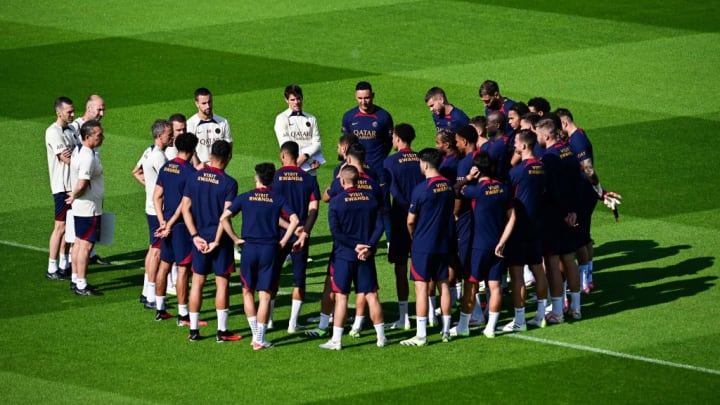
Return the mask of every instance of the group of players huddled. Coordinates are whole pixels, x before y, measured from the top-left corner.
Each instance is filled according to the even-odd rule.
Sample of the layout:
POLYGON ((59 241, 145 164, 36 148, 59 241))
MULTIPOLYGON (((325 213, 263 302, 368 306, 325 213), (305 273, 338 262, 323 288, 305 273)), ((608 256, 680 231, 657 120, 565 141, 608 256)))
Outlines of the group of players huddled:
POLYGON ((361 335, 367 308, 376 333, 378 348, 388 344, 385 328, 410 330, 408 273, 415 286, 417 334, 399 344, 407 346, 427 345, 427 327, 440 324, 443 343, 455 336, 469 336, 471 328, 485 325, 483 335, 494 338, 496 330, 508 333, 564 322, 565 316, 581 320, 580 296, 593 288, 591 218, 597 201, 603 201, 616 215, 621 196, 602 188, 594 168, 592 144, 566 108, 551 112, 547 99, 533 98, 526 104, 503 97, 496 82, 488 80, 481 84, 479 92, 486 114, 472 118, 448 102, 443 90, 434 86, 424 97, 436 126, 435 147, 414 152, 415 129, 408 123, 394 124, 390 113, 375 104, 371 84, 359 81, 355 89, 357 106, 343 115, 337 165, 332 182, 321 194, 316 175, 324 160, 316 117, 302 110, 303 90, 297 85, 286 86, 285 97, 289 108, 278 115, 274 127, 280 150, 280 168, 269 162, 255 165, 255 188, 239 195, 237 182, 224 171, 232 157, 232 137, 227 120, 213 113, 212 94, 203 87, 194 92, 198 112, 186 121, 180 113, 152 125, 153 144, 144 153, 132 173, 146 188, 146 211, 150 232, 150 246, 145 260, 146 278, 140 302, 155 310, 156 321, 175 318, 166 311, 165 296, 169 287, 175 289, 178 305, 177 326, 190 326, 189 340, 200 340, 202 291, 208 274, 216 275, 217 342, 241 340, 227 328, 229 305, 229 275, 235 271, 235 248, 241 248, 240 267, 244 307, 255 351, 273 347, 264 335, 273 327, 274 303, 284 263, 292 262, 293 288, 288 334, 304 330, 306 336, 329 337, 322 349, 341 350, 351 288, 355 293, 355 314, 349 334, 353 338, 361 335), (304 297, 310 235, 318 218, 320 199, 328 204, 328 222, 333 241, 317 328, 306 329, 298 323, 304 297), (375 257, 382 234, 386 233, 388 261, 394 265, 399 319, 386 325, 379 299, 375 257), (503 282, 509 269, 515 317, 511 322, 498 328, 503 282), (534 281, 538 307, 534 317, 525 321, 525 288, 534 281), (451 328, 451 312, 456 300, 461 302, 458 324, 451 328), (242 216, 240 236, 233 229, 232 216, 242 216), (485 285, 486 300, 481 295, 479 285, 485 285))

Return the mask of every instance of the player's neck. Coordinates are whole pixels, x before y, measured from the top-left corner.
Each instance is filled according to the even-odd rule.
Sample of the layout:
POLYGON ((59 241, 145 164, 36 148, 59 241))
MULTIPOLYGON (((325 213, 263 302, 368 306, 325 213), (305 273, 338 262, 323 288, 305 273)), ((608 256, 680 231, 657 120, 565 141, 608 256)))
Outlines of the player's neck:
POLYGON ((209 120, 213 118, 213 114, 211 113, 208 115, 200 111, 198 113, 198 117, 202 120, 209 120))
POLYGON ((425 173, 425 177, 428 179, 441 176, 438 170, 436 169, 427 169, 425 173))

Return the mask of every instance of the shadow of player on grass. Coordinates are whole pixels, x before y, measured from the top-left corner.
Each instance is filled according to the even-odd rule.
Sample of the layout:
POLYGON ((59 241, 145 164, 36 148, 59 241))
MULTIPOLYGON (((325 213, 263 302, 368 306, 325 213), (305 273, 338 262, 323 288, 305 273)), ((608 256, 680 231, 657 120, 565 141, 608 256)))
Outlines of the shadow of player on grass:
POLYGON ((684 260, 663 267, 657 266, 656 261, 677 255, 682 250, 691 249, 691 245, 680 245, 661 247, 657 242, 650 240, 625 240, 605 243, 595 249, 595 271, 593 275, 597 286, 591 293, 583 297, 583 308, 592 317, 608 315, 628 310, 655 305, 668 303, 683 297, 692 296, 707 290, 716 285, 718 277, 697 275, 703 270, 710 268, 714 265, 715 257, 697 257, 684 260), (645 262, 647 266, 637 267, 645 262), (622 269, 633 266, 633 269, 622 269))

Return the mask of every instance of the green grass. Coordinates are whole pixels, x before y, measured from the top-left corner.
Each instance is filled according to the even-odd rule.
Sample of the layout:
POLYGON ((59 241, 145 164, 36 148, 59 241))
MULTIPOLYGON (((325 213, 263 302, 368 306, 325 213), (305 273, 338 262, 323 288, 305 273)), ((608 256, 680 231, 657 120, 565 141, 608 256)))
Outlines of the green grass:
MULTIPOLYGON (((118 0, 89 7, 79 2, 11 1, 0 4, 0 88, 5 96, 0 118, 6 164, 0 183, 0 262, 3 281, 0 341, 0 397, 6 403, 164 403, 216 402, 279 403, 358 403, 521 402, 676 402, 715 403, 720 367, 717 248, 720 244, 720 190, 716 187, 713 130, 720 121, 719 7, 711 2, 574 2, 516 1, 506 7, 487 1, 397 1, 270 3, 206 1, 201 12, 196 3, 164 0, 141 5, 118 0), (520 101, 543 95, 556 107, 568 107, 592 139, 602 185, 624 195, 619 224, 602 205, 593 218, 598 289, 584 299, 582 321, 526 332, 526 336, 694 367, 689 369, 501 336, 489 341, 480 335, 443 344, 432 328, 429 347, 415 350, 396 344, 414 332, 390 332, 391 347, 377 349, 370 329, 358 341, 344 337, 345 350, 332 354, 316 348, 318 341, 285 334, 291 279, 284 273, 276 314, 278 328, 268 334, 278 347, 255 354, 246 342, 218 345, 210 339, 193 344, 186 342, 186 331, 168 323, 158 323, 138 304, 147 231, 143 212, 144 192, 129 173, 150 139, 150 123, 174 112, 193 113, 192 91, 205 85, 215 92, 215 110, 231 122, 236 147, 229 171, 244 189, 252 187, 252 168, 258 161, 278 161, 272 127, 275 115, 285 108, 281 90, 292 81, 303 85, 306 110, 318 116, 325 156, 333 158, 342 114, 353 105, 354 83, 368 79, 377 93, 376 102, 392 112, 395 122, 411 122, 417 131, 416 149, 434 145, 432 122, 422 97, 435 84, 446 89, 450 100, 472 116, 482 112, 476 89, 487 77, 499 81, 503 94, 520 101), (115 245, 98 249, 116 265, 91 268, 89 279, 107 293, 101 298, 83 298, 72 295, 65 284, 43 280, 52 208, 42 136, 53 119, 52 102, 60 94, 73 97, 79 114, 89 93, 103 94, 107 104, 102 157, 106 175, 106 209, 117 214, 115 245)), ((312 242, 307 301, 302 319, 317 312, 331 243, 324 204, 312 242)), ((388 322, 396 318, 392 269, 379 249, 380 295, 388 322)), ((232 288, 230 328, 248 335, 238 286, 232 288)), ((210 337, 216 325, 210 282, 201 317, 210 322, 203 332, 210 337)), ((332 163, 319 173, 321 185, 329 184, 332 163)), ((501 317, 510 319, 509 300, 501 317)))

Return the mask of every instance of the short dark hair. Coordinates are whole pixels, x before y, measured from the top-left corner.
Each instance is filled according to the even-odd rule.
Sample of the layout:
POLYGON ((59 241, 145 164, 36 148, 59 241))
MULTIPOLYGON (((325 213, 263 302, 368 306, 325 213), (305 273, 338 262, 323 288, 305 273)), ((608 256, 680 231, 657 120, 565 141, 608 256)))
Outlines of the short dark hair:
POLYGON ((442 96, 445 100, 447 103, 447 98, 443 89, 439 87, 431 87, 427 92, 425 96, 425 102, 426 102, 432 98, 438 96, 442 96))
POLYGON ((54 107, 55 111, 57 111, 61 108, 63 104, 72 105, 73 105, 73 103, 71 99, 67 97, 63 96, 61 96, 54 100, 54 107))
POLYGON ((543 118, 535 125, 536 129, 540 129, 540 128, 549 130, 553 139, 557 139, 558 135, 558 127, 555 122, 552 118, 543 118))
POLYGON ((211 155, 215 157, 223 162, 227 162, 230 158, 232 154, 232 144, 225 140, 217 140, 212 144, 211 151, 211 155))
POLYGON ((393 133, 404 142, 410 145, 416 137, 415 129, 410 124, 406 123, 401 123, 394 126, 393 133))
POLYGON ((359 172, 357 168, 353 166, 349 165, 345 165, 340 171, 340 176, 351 183, 354 187, 357 183, 359 176, 359 172))
POLYGON ((347 133, 349 134, 345 134, 341 135, 338 142, 339 144, 348 146, 357 143, 359 143, 359 139, 356 134, 351 133, 347 133))
POLYGON ((184 115, 180 113, 174 113, 176 114, 172 114, 168 119, 168 122, 172 124, 174 122, 186 123, 187 119, 186 119, 185 115, 184 115))
POLYGON ((182 152, 189 153, 194 152, 196 147, 198 143, 198 139, 196 135, 191 133, 185 133, 178 135, 175 139, 174 144, 177 149, 182 152))
POLYGON ((209 89, 208 89, 204 87, 200 87, 202 88, 197 88, 194 93, 194 99, 197 100, 198 100, 199 96, 212 96, 212 94, 209 89))
POLYGON ((568 118, 570 122, 574 122, 574 119, 572 114, 568 109, 564 108, 559 108, 554 111, 554 114, 561 118, 564 117, 568 118))
POLYGON ((418 152, 418 156, 421 161, 428 163, 431 168, 437 169, 440 165, 444 156, 436 149, 434 148, 426 148, 418 152))
POLYGON ((472 164, 479 170, 481 177, 491 177, 495 171, 494 168, 494 163, 492 159, 487 151, 484 150, 477 153, 473 158, 472 164))
POLYGON ((88 136, 92 135, 94 131, 94 128, 102 128, 100 121, 96 120, 90 120, 86 122, 81 126, 80 131, 81 139, 84 140, 88 138, 88 136))
POLYGON ((291 158, 296 159, 298 158, 299 154, 299 145, 294 141, 287 141, 283 143, 281 147, 281 151, 287 153, 291 158))
POLYGON ((361 81, 356 84, 355 90, 358 91, 365 90, 369 90, 372 94, 372 87, 370 83, 366 81, 361 81))
POLYGON ((542 111, 543 115, 548 113, 551 111, 551 107, 549 101, 542 97, 535 97, 530 99, 527 103, 528 107, 533 107, 536 112, 542 111))
POLYGON ((531 123, 531 124, 534 128, 540 120, 541 118, 542 117, 538 114, 533 112, 529 112, 527 113, 526 113, 521 116, 521 120, 525 120, 531 123))
POLYGON ((529 108, 528 107, 525 103, 521 102, 518 102, 514 104, 508 109, 508 111, 513 111, 517 113, 519 117, 521 117, 525 114, 530 112, 529 108))
POLYGON ((469 125, 464 125, 456 130, 455 133, 457 135, 469 142, 469 143, 473 144, 477 143, 478 135, 477 130, 473 126, 469 125))
POLYGON ((255 173, 258 177, 259 181, 265 186, 269 186, 272 182, 275 174, 275 167, 273 163, 269 162, 265 162, 255 165, 255 173))
POLYGON ((167 121, 163 119, 156 119, 151 128, 151 131, 154 139, 158 138, 164 132, 166 127, 171 127, 171 124, 167 121))
POLYGON ((350 156, 359 161, 360 164, 365 163, 366 152, 365 147, 359 143, 349 144, 346 153, 347 156, 350 156))
POLYGON ((285 87, 284 93, 285 99, 288 99, 290 95, 292 95, 296 97, 301 99, 303 98, 303 94, 302 90, 300 86, 296 84, 291 84, 285 87))
POLYGON ((532 130, 526 129, 520 129, 516 134, 516 140, 526 143, 531 150, 534 148, 537 143, 537 135, 532 130))
POLYGON ((492 95, 496 93, 498 93, 499 95, 500 90, 499 86, 497 82, 492 80, 485 80, 480 86, 478 92, 480 96, 487 95, 492 95))

